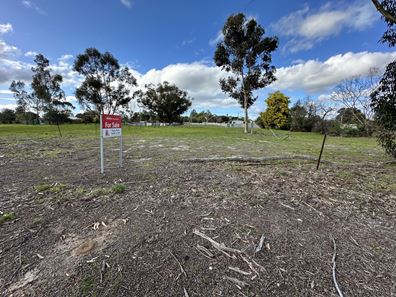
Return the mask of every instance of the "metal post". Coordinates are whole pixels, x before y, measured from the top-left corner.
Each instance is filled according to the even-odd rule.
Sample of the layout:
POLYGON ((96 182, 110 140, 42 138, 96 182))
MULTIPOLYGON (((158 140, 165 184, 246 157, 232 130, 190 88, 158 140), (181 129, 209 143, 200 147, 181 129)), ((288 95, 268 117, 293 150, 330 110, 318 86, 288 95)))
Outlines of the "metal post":
POLYGON ((101 170, 101 174, 105 173, 104 172, 104 154, 103 143, 103 139, 102 122, 102 114, 100 114, 100 156, 101 170))
POLYGON ((122 134, 119 138, 119 147, 120 145, 119 150, 119 167, 122 167, 123 155, 123 151, 122 138, 122 134))
POLYGON ((321 149, 317 164, 317 168, 316 168, 318 171, 320 163, 324 147, 327 135, 328 134, 324 134, 324 138, 323 140, 321 149))

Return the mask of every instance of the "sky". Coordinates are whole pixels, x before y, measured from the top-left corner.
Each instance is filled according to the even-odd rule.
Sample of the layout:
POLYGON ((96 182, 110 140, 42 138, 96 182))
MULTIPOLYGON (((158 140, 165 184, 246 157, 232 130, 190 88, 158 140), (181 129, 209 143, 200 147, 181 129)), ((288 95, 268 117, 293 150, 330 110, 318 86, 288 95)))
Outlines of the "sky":
MULTIPOLYGON (((73 113, 81 112, 73 94, 83 79, 72 68, 75 57, 89 47, 95 47, 101 51, 109 51, 124 65, 130 67, 140 86, 168 81, 187 91, 193 99, 193 108, 199 111, 209 109, 212 113, 243 116, 242 110, 236 101, 222 92, 219 85, 219 79, 227 75, 212 62, 216 44, 222 39, 221 30, 228 16, 241 12, 257 21, 265 30, 266 36, 278 36, 280 45, 274 54, 272 63, 277 69, 275 83, 255 93, 259 97, 250 110, 251 117, 255 117, 266 108, 265 101, 269 93, 279 90, 290 97, 291 104, 306 97, 327 103, 334 87, 343 80, 368 73, 373 67, 383 70, 386 65, 396 59, 396 51, 378 42, 386 27, 370 0, 309 1, 285 0, 201 0, 197 1, 175 0, 162 1, 144 0, 1 0, 0 19, 0 108, 14 108, 16 104, 8 88, 12 80, 22 80, 30 84, 34 55, 40 52, 50 60, 52 70, 64 76, 63 88, 69 101, 77 107, 73 113)), ((138 110, 137 104, 133 101, 131 108, 138 110)))

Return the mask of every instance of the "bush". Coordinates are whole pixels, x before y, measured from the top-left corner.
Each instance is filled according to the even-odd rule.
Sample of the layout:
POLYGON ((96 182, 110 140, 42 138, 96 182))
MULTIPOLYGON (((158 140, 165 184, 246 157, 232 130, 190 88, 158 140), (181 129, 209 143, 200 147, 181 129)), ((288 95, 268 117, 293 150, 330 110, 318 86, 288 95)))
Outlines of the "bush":
POLYGON ((328 131, 328 135, 336 136, 353 137, 363 137, 371 135, 372 132, 368 133, 368 132, 363 126, 359 126, 355 127, 346 125, 342 126, 338 121, 332 120, 334 121, 329 121, 327 125, 329 125, 328 131))

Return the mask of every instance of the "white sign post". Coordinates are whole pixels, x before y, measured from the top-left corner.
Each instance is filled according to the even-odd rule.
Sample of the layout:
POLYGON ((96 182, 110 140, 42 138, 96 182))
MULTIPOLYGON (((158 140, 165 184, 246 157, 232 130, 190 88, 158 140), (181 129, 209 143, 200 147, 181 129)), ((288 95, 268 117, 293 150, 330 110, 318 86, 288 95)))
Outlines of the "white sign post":
POLYGON ((105 138, 118 137, 119 141, 119 167, 122 167, 123 152, 122 151, 122 120, 121 116, 115 115, 101 114, 100 117, 100 149, 101 173, 104 173, 104 148, 103 139, 105 138))

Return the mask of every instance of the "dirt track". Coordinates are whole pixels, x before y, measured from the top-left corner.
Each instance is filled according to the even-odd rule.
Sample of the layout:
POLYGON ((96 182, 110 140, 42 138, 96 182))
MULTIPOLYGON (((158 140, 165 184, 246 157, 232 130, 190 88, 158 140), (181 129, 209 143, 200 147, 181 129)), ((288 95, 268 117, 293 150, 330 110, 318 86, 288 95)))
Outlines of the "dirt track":
POLYGON ((345 296, 393 296, 396 292, 396 232, 395 227, 396 209, 395 164, 377 164, 358 166, 324 165, 320 171, 314 170, 314 162, 307 160, 270 161, 258 164, 250 162, 208 162, 194 163, 182 161, 177 152, 184 148, 176 143, 173 147, 147 146, 128 151, 127 144, 125 166, 121 169, 114 168, 103 177, 98 174, 96 142, 62 142, 47 140, 48 149, 40 152, 43 143, 30 141, 6 142, 3 138, 2 147, 13 148, 12 154, 0 150, 0 191, 1 211, 15 212, 16 219, 0 225, 0 291, 5 296, 337 296, 332 278, 333 235, 337 245, 337 279, 345 296), (193 233, 196 229, 216 241, 241 252, 220 252, 208 241, 193 233), (126 186, 125 193, 116 194, 110 190, 116 182, 126 186), (254 253, 262 234, 266 237, 261 251, 254 253), (239 285, 229 278, 240 280, 239 285))

